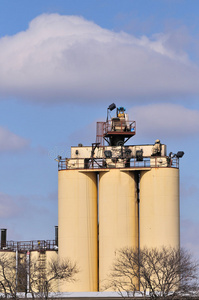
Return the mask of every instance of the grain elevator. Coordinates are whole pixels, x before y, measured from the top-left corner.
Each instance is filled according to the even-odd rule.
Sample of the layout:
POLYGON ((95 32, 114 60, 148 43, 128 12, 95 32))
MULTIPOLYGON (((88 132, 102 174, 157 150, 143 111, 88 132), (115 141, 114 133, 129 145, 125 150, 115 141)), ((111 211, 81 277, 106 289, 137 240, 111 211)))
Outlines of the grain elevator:
POLYGON ((167 156, 166 146, 158 139, 151 145, 130 145, 126 142, 136 134, 136 122, 129 119, 124 107, 118 107, 113 103, 107 108, 107 117, 105 122, 97 122, 96 142, 89 146, 84 146, 80 144, 76 147, 71 147, 71 158, 58 157, 58 255, 61 259, 67 257, 76 262, 79 268, 78 278, 75 283, 68 284, 62 291, 90 292, 101 291, 108 275, 117 249, 127 246, 135 248, 168 246, 179 248, 180 244, 179 203, 179 159, 184 154, 182 150, 175 154, 170 152, 167 156))

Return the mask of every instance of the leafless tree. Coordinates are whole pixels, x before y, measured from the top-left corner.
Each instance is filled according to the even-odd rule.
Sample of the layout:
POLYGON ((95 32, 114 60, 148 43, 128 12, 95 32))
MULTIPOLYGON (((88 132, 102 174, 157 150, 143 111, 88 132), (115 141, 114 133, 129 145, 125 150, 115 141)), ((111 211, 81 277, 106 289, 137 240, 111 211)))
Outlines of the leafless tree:
POLYGON ((149 249, 145 248, 138 251, 138 249, 127 248, 123 248, 117 251, 117 255, 112 268, 106 288, 112 288, 123 296, 130 297, 134 296, 136 293, 151 299, 177 299, 182 296, 186 296, 186 300, 190 296, 196 296, 198 292, 197 274, 198 270, 198 263, 193 260, 190 253, 183 249, 178 250, 174 248, 169 248, 163 247, 160 249, 153 248, 149 249))
POLYGON ((38 263, 38 261, 32 261, 30 266, 29 283, 29 291, 32 295, 33 298, 38 297, 48 299, 49 295, 49 293, 55 293, 57 289, 57 285, 58 281, 60 286, 63 282, 68 282, 75 281, 75 276, 79 271, 77 267, 76 263, 72 263, 69 259, 67 259, 60 261, 56 259, 53 259, 48 262, 46 267, 45 270, 41 269, 38 263))
POLYGON ((15 257, 14 255, 10 255, 10 253, 3 253, 0 257, 0 290, 3 294, 6 299, 8 296, 14 299, 18 298, 17 297, 16 280, 16 264, 15 257))
POLYGON ((8 298, 17 299, 20 292, 22 292, 26 296, 28 292, 32 294, 32 298, 43 298, 47 299, 50 292, 57 292, 57 283, 61 284, 62 283, 68 281, 75 281, 75 276, 78 272, 78 269, 76 263, 72 263, 69 259, 67 259, 60 261, 57 259, 48 260, 45 269, 41 267, 40 263, 38 258, 33 259, 27 264, 26 256, 22 255, 18 262, 16 264, 16 257, 14 252, 12 253, 4 253, 0 255, 0 291, 4 298, 8 298))

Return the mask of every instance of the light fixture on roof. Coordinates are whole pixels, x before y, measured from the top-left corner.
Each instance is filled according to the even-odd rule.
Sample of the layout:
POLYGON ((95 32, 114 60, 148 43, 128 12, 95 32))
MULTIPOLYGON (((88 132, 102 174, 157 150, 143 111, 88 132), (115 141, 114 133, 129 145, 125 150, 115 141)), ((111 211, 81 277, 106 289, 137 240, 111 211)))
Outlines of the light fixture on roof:
POLYGON ((175 154, 171 152, 169 153, 169 157, 172 158, 177 157, 178 159, 183 157, 184 155, 184 151, 178 151, 177 154, 175 154))
POLYGON ((108 109, 111 111, 115 109, 116 107, 115 103, 113 103, 109 105, 108 109))
POLYGON ((182 158, 184 156, 184 152, 182 151, 178 151, 176 155, 177 158, 182 158))
POLYGON ((62 160, 62 156, 58 155, 56 159, 54 160, 58 162, 61 160, 62 160))
POLYGON ((115 103, 112 103, 112 105, 111 103, 107 109, 107 120, 106 120, 108 123, 108 116, 110 113, 110 111, 114 110, 116 107, 115 103))

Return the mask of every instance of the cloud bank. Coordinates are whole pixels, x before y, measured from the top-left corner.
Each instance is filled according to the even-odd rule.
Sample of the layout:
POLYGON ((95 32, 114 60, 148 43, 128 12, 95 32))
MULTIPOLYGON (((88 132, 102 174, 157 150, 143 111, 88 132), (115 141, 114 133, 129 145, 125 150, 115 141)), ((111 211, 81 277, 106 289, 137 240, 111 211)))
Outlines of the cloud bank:
POLYGON ((135 120, 137 125, 137 133, 143 137, 147 137, 152 138, 156 137, 179 138, 177 139, 191 137, 195 136, 197 138, 199 135, 199 111, 186 108, 180 105, 163 103, 161 104, 154 104, 142 106, 135 106, 129 110, 129 115, 131 120, 135 120))
POLYGON ((187 54, 176 46, 174 47, 168 34, 158 34, 149 39, 145 36, 138 38, 123 32, 118 33, 104 29, 92 22, 77 16, 62 16, 58 14, 43 14, 32 20, 29 25, 28 29, 13 36, 7 36, 0 38, 0 98, 15 97, 30 100, 36 102, 78 101, 107 100, 122 98, 127 100, 133 98, 146 100, 150 97, 162 99, 189 95, 199 95, 198 81, 199 77, 199 69, 190 62, 187 54))
POLYGON ((29 141, 13 133, 7 129, 2 127, 0 127, 0 152, 13 151, 17 151, 22 150, 28 147, 29 145, 29 141))

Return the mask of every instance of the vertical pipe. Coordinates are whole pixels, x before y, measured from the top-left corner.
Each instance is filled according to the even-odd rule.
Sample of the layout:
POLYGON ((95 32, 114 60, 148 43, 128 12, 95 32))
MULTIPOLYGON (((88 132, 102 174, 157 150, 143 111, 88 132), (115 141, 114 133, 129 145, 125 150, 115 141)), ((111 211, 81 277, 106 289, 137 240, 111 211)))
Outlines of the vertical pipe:
POLYGON ((18 291, 18 250, 16 250, 16 291, 18 291))
POLYGON ((58 226, 55 226, 55 245, 58 246, 58 226))
POLYGON ((135 171, 135 175, 136 187, 137 199, 138 215, 138 251, 140 248, 140 173, 139 171, 135 171))
MULTIPOLYGON (((138 260, 140 260, 140 171, 135 171, 136 190, 137 196, 137 209, 138 221, 137 225, 138 229, 138 260)), ((140 290, 140 263, 138 263, 138 290, 140 290)))
POLYGON ((29 292, 30 286, 30 253, 31 252, 27 251, 26 260, 27 274, 27 294, 29 292))
POLYGON ((97 268, 98 272, 97 277, 97 289, 99 292, 99 173, 97 173, 97 268))
POLYGON ((6 247, 7 237, 6 239, 7 233, 7 229, 1 229, 1 249, 2 249, 6 247))

